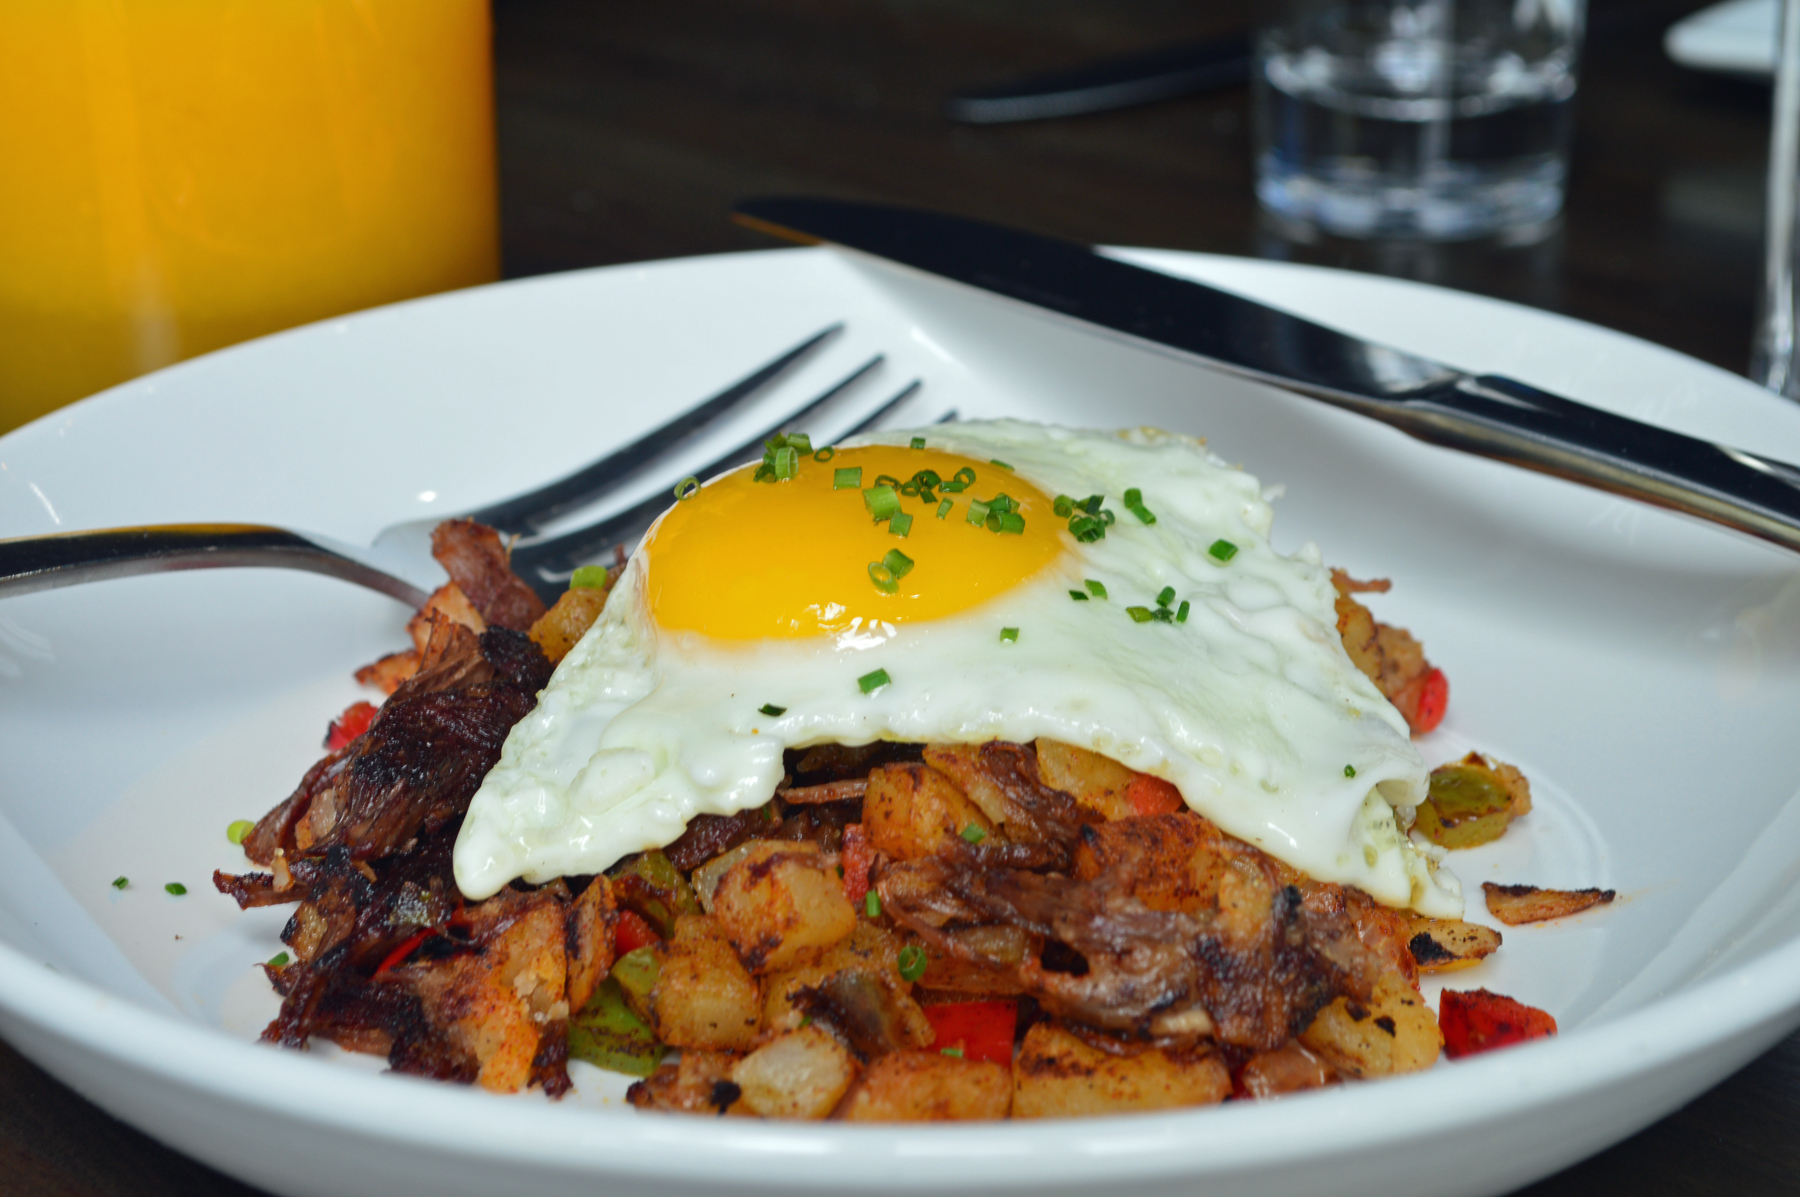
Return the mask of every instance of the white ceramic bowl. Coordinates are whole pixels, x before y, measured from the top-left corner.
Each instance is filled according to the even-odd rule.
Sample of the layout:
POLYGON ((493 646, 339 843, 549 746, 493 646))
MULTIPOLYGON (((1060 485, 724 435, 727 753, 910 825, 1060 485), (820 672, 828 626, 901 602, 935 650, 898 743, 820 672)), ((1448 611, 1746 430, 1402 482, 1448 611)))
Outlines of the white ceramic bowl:
MULTIPOLYGON (((895 1192, 1485 1195, 1527 1182, 1622 1138, 1729 1073, 1800 1022, 1800 810, 1800 562, 1775 550, 1619 500, 1428 447, 1344 413, 1072 331, 1023 308, 821 250, 794 250, 606 269, 477 289, 298 330, 190 362, 106 393, 0 439, 0 535, 204 518, 276 522, 363 541, 388 522, 470 506, 570 469, 835 318, 850 328, 787 395, 881 348, 891 356, 882 384, 925 378, 913 414, 1020 415, 1094 427, 1147 423, 1199 434, 1287 494, 1277 505, 1277 543, 1318 540, 1333 564, 1397 581, 1376 612, 1417 632, 1452 679, 1450 718, 1421 748, 1433 763, 1477 747, 1519 764, 1533 780, 1539 808, 1500 844, 1456 857, 1462 879, 1618 888, 1615 905, 1558 924, 1510 929, 1499 957, 1459 977, 1553 1011, 1560 1037, 1382 1083, 1190 1112, 1066 1123, 874 1128, 640 1116, 619 1102, 623 1082, 577 1065, 577 1094, 559 1104, 381 1075, 379 1060, 255 1045, 276 1003, 252 965, 276 952, 282 910, 241 913, 206 883, 211 869, 244 867, 222 831, 283 798, 313 758, 326 720, 358 695, 349 671, 400 643, 405 612, 387 599, 311 575, 244 570, 136 579, 0 601, 0 1034, 109 1111, 221 1169, 283 1194, 895 1192)), ((1735 377, 1635 340, 1536 311, 1410 284, 1287 265, 1166 253, 1133 254, 1152 265, 1207 278, 1369 337, 1797 461, 1800 414, 1735 377)))

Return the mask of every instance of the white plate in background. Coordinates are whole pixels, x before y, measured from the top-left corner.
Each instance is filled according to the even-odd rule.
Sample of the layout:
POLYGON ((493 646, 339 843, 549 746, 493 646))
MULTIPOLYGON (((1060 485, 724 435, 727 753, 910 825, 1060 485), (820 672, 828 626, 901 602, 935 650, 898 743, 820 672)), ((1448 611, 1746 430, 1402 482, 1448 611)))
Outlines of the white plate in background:
MULTIPOLYGON (((1561 1036, 1419 1075, 1252 1105, 1069 1123, 876 1128, 641 1116, 618 1103, 622 1082, 577 1065, 577 1095, 558 1104, 379 1074, 379 1060, 253 1045, 275 1003, 252 964, 274 953, 283 911, 240 912, 206 883, 211 868, 244 868, 222 829, 279 801, 316 756, 325 721, 358 695, 349 671, 402 643, 405 610, 328 578, 278 571, 224 571, 127 580, 0 601, 0 1029, 19 1049, 110 1111, 223 1170, 280 1193, 909 1193, 1491 1194, 1525 1183, 1608 1145, 1680 1105, 1800 1022, 1800 559, 1621 500, 1422 445, 1354 416, 1071 330, 1028 309, 826 250, 786 250, 589 271, 466 291, 297 330, 196 360, 106 393, 0 439, 0 536, 120 524, 215 519, 270 521, 364 542, 388 522, 482 503, 574 467, 837 318, 848 330, 784 395, 823 383, 878 349, 890 358, 868 395, 923 376, 914 417, 1020 415, 1096 427, 1146 423, 1209 436, 1216 451, 1278 485, 1277 544, 1317 539, 1335 565, 1397 582, 1376 613, 1416 631, 1452 681, 1447 725, 1420 745, 1432 764, 1477 747, 1519 764, 1533 778, 1539 808, 1499 845, 1455 858, 1462 879, 1618 888, 1617 904, 1555 925, 1509 929, 1501 955, 1451 983, 1506 992, 1557 1015, 1561 1036)), ((1785 458, 1800 461, 1800 414, 1737 377, 1630 338, 1529 309, 1393 280, 1241 259, 1140 251, 1139 260, 1229 286, 1365 336, 1785 458)))
POLYGON ((1773 75, 1778 54, 1777 33, 1779 18, 1779 0, 1725 0, 1679 20, 1666 31, 1664 45, 1670 58, 1685 67, 1767 79, 1773 75))

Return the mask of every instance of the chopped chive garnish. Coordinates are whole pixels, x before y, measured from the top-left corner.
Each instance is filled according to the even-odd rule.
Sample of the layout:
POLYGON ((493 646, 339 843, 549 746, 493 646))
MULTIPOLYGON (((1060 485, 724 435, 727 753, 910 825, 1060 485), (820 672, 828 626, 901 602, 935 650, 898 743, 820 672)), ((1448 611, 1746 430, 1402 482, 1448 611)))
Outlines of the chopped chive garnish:
POLYGON ((1233 543, 1223 539, 1218 539, 1208 548, 1208 554, 1216 560, 1222 563, 1230 561, 1238 551, 1238 547, 1233 543))
POLYGON ((778 481, 790 480, 798 474, 799 452, 794 448, 789 446, 776 450, 772 464, 778 481))
POLYGON ((913 519, 911 514, 904 512, 898 512, 889 519, 889 530, 892 535, 904 538, 909 534, 913 519))
POLYGON ((1127 509, 1133 513, 1141 522, 1147 525, 1154 525, 1157 521, 1155 515, 1140 503, 1136 504, 1126 503, 1127 509))
POLYGON ((810 434, 804 433, 788 433, 785 437, 785 445, 794 449, 799 453, 808 454, 813 453, 813 447, 810 438, 810 434))
POLYGON ((1168 586, 1158 593, 1156 601, 1159 606, 1168 606, 1173 602, 1176 592, 1172 586, 1168 586))
POLYGON ((938 488, 948 493, 962 493, 966 488, 967 484, 955 479, 943 481, 938 488))
POLYGON ((1347 778, 1354 778, 1356 775, 1356 771, 1353 765, 1347 765, 1344 768, 1344 776, 1347 778))
POLYGON ((1159 606, 1152 613, 1153 619, 1159 622, 1172 623, 1173 619, 1173 613, 1167 606, 1159 606))
POLYGON ((813 455, 814 461, 822 463, 828 462, 835 456, 836 452, 835 448, 828 446, 816 451, 813 455))
POLYGON ((230 843, 240 845, 255 825, 252 821, 239 819, 229 824, 226 831, 226 837, 230 843))
POLYGON ((1017 510, 1018 504, 1012 497, 1002 492, 989 501, 990 510, 995 510, 1003 512, 1017 510))
POLYGON ((1000 642, 1005 643, 1016 643, 1020 630, 1016 627, 1003 627, 1000 632, 1000 642))
POLYGON ((1184 599, 1180 604, 1175 615, 1175 622, 1180 623, 1185 623, 1187 619, 1190 609, 1190 602, 1184 599))
POLYGON ((1141 505, 1142 501, 1142 491, 1138 488, 1129 488, 1124 491, 1123 498, 1123 503, 1128 507, 1141 505))
POLYGON ((1116 521, 1116 514, 1110 509, 1102 509, 1098 514, 1100 519, 1105 526, 1111 526, 1116 521))
POLYGON ((864 906, 866 915, 872 919, 880 917, 882 908, 881 900, 878 893, 872 889, 866 894, 864 906))
POLYGON ((1105 534, 1105 524, 1100 520, 1084 514, 1078 514, 1070 518, 1068 530, 1079 542, 1090 543, 1103 538, 1105 534))
POLYGON ((913 560, 897 549, 890 549, 884 555, 882 563, 893 575, 896 579, 904 577, 914 566, 913 560))
POLYGON ((1009 471, 1015 468, 1011 465, 998 459, 990 459, 990 464, 994 465, 1009 471))
POLYGON ((777 717, 785 713, 788 708, 772 704, 764 704, 758 708, 760 713, 772 717, 777 717))
POLYGON ((888 474, 877 475, 875 481, 875 485, 880 486, 889 486, 897 489, 900 485, 900 479, 888 474))
POLYGON ((871 562, 867 568, 868 573, 872 582, 878 591, 885 594, 893 594, 897 592, 898 587, 896 578, 892 571, 881 562, 871 562))
POLYGON ((985 840, 987 833, 978 825, 970 823, 961 831, 960 836, 967 844, 976 845, 985 840))
POLYGON ((941 476, 931 469, 923 469, 916 472, 911 480, 919 484, 921 488, 932 488, 939 487, 942 482, 941 476))
POLYGON ((1154 615, 1148 608, 1141 606, 1131 606, 1125 609, 1134 622, 1142 623, 1151 621, 1154 615))
POLYGON ((919 450, 926 448, 926 441, 924 437, 912 437, 910 443, 910 449, 919 450))
POLYGON ((919 485, 916 481, 910 480, 899 486, 899 492, 903 497, 914 498, 919 497, 920 493, 920 489, 919 485))
POLYGON ((752 481, 759 483, 774 480, 774 467, 766 462, 758 466, 753 475, 752 481))
POLYGON ((833 489, 856 489, 861 487, 862 475, 862 467, 835 468, 833 478, 833 489))
POLYGON ((690 475, 683 478, 676 486, 673 491, 674 497, 678 500, 685 500, 690 497, 700 489, 700 483, 696 476, 690 475))
POLYGON ((1060 518, 1066 518, 1071 515, 1074 509, 1074 502, 1069 496, 1058 494, 1053 501, 1053 513, 1060 518))
POLYGON ((998 533, 1002 529, 1004 516, 1011 513, 990 509, 987 516, 983 522, 988 531, 998 533))
POLYGON ((953 477, 954 480, 961 483, 965 486, 973 484, 976 480, 977 476, 975 471, 970 467, 961 467, 953 477))
POLYGON ((1104 599, 1108 599, 1108 593, 1106 588, 1103 583, 1093 580, 1084 580, 1084 585, 1088 592, 1095 598, 1104 599))
POLYGON ((124 875, 120 875, 111 882, 112 887, 116 889, 122 890, 129 885, 128 878, 124 875))
POLYGON ((862 693, 869 694, 891 683, 891 679, 885 669, 878 669, 858 678, 858 684, 862 693))
POLYGON ((1091 516, 1097 514, 1100 509, 1104 496, 1097 494, 1088 496, 1080 505, 1091 516))
POLYGON ((286 950, 278 953, 267 961, 268 966, 277 968, 284 967, 290 962, 290 957, 286 950))
POLYGON ((964 1057, 964 1049, 960 1047, 949 1047, 941 1049, 941 1055, 960 1059, 964 1057))
POLYGON ((171 882, 164 885, 164 888, 166 892, 174 896, 182 896, 187 893, 187 889, 185 885, 179 882, 171 882))
POLYGON ((1003 534, 1022 534, 1025 528, 1025 522, 1023 516, 1016 511, 1008 511, 1001 516, 998 531, 1003 534))
POLYGON ((938 519, 943 520, 953 507, 953 500, 945 498, 938 505, 936 514, 938 519))
POLYGON ((602 589, 606 587, 608 570, 604 567, 596 565, 585 565, 574 570, 570 578, 570 589, 602 589))
POLYGON ((979 526, 985 523, 989 510, 989 503, 979 500, 971 500, 966 520, 970 524, 979 526))
POLYGON ((1072 589, 1068 592, 1072 600, 1085 602, 1089 600, 1089 595, 1083 590, 1078 590, 1072 589))
POLYGON ((887 485, 880 484, 863 490, 863 499, 875 522, 887 520, 900 511, 899 496, 893 487, 887 485))
POLYGON ((900 950, 897 957, 898 972, 907 982, 917 982, 927 970, 928 959, 924 951, 916 944, 909 943, 900 950))

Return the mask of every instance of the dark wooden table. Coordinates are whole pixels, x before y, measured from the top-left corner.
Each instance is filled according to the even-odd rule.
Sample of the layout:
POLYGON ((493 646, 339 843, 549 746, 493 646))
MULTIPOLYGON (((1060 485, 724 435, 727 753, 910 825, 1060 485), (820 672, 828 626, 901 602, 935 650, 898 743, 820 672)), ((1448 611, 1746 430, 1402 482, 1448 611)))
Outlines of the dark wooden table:
MULTIPOLYGON (((963 86, 1245 27, 1250 0, 592 0, 496 0, 498 91, 506 263, 510 276, 768 245, 724 220, 734 199, 758 193, 809 193, 921 203, 1076 239, 1274 257, 1412 277, 1551 309, 1656 341, 1737 372, 1746 364, 1759 270, 1768 88, 1679 70, 1661 54, 1662 31, 1696 0, 1597 0, 1582 74, 1571 196, 1562 224, 1538 244, 1434 247, 1293 241, 1260 218, 1252 198, 1247 89, 1239 88, 1130 111, 1031 125, 961 128, 940 117, 942 98, 963 86)), ((1611 1150, 1525 1191, 1533 1196, 1772 1197, 1800 1192, 1800 1036, 1793 1037, 1690 1106, 1611 1150)), ((249 1194, 254 1191, 174 1153, 106 1116, 0 1044, 0 1193, 73 1197, 249 1194)))

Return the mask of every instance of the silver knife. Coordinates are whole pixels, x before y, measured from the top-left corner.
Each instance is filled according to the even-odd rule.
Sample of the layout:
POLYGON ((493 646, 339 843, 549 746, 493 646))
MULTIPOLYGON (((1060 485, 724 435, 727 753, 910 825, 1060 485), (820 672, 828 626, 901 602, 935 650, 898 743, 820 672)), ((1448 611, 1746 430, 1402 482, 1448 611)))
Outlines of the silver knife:
POLYGON ((1426 442, 1498 460, 1706 519, 1800 552, 1800 468, 1747 451, 1687 436, 1583 405, 1502 376, 1477 374, 1357 338, 1233 293, 1103 257, 1090 248, 1000 226, 929 211, 824 199, 786 197, 750 199, 734 209, 738 222, 791 240, 828 243, 890 260, 1187 355, 1228 373, 1296 392, 1371 417, 1426 442))

